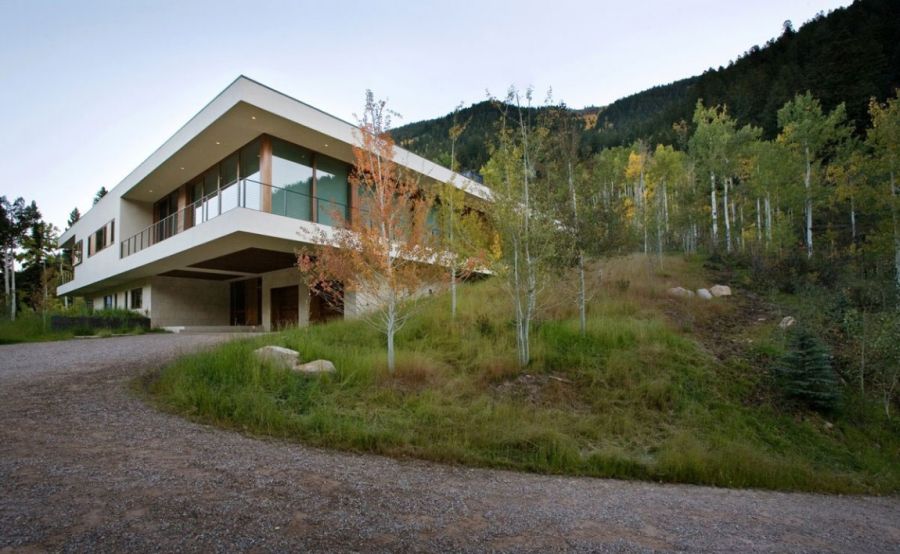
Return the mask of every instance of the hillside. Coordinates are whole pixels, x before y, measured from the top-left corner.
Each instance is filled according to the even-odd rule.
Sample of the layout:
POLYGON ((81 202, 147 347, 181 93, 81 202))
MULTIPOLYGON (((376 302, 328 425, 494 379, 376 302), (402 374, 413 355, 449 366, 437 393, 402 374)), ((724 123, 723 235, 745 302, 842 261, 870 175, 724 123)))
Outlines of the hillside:
MULTIPOLYGON (((857 0, 853 5, 817 17, 796 30, 786 24, 784 34, 760 47, 755 45, 727 66, 709 70, 701 75, 658 86, 618 100, 599 110, 598 124, 584 133, 584 148, 595 152, 601 148, 627 144, 641 137, 652 143, 677 143, 678 138, 672 128, 673 123, 684 120, 689 122, 697 100, 702 98, 706 104, 725 104, 740 123, 758 125, 770 139, 776 133, 776 111, 795 94, 809 90, 828 111, 841 102, 846 102, 848 115, 861 130, 867 122, 866 108, 870 97, 885 99, 900 82, 900 3, 893 0, 857 0)), ((458 122, 470 122, 458 145, 458 160, 462 170, 479 170, 488 157, 486 145, 500 115, 488 102, 479 102, 457 113, 458 122)), ((449 162, 448 132, 454 116, 448 116, 409 124, 393 130, 395 139, 409 149, 443 163, 449 162)))
MULTIPOLYGON (((596 267, 590 271, 591 300, 585 336, 579 334, 575 302, 557 302, 547 309, 534 334, 534 361, 525 369, 515 363, 515 340, 501 280, 491 279, 460 287, 458 318, 451 320, 448 294, 433 295, 398 336, 398 366, 393 374, 385 368, 384 337, 362 320, 346 320, 269 334, 180 359, 144 383, 162 407, 206 423, 332 448, 453 463, 539 472, 739 487, 838 492, 894 493, 900 489, 898 423, 886 420, 877 407, 823 415, 794 409, 780 397, 770 369, 785 351, 785 333, 778 328, 783 309, 737 286, 737 280, 703 267, 698 261, 674 256, 665 260, 666 272, 651 271, 651 262, 639 255, 604 261, 602 282, 596 267), (329 359, 338 367, 336 374, 317 377, 303 376, 258 360, 251 352, 266 343, 298 350, 302 360, 329 359), (694 288, 727 281, 736 285, 736 296, 711 300, 671 298, 665 291, 676 283, 694 288)), ((549 296, 573 299, 572 279, 563 279, 549 296)))

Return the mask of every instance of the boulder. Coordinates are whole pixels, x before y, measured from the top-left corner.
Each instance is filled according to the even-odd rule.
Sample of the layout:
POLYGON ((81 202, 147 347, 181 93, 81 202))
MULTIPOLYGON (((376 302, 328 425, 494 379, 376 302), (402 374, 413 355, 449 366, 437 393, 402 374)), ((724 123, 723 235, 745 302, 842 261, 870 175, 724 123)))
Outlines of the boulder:
POLYGON ((796 319, 791 316, 787 316, 782 319, 778 325, 782 329, 786 329, 796 324, 796 319))
POLYGON ((732 292, 729 286, 723 285, 719 285, 717 284, 709 289, 712 295, 716 297, 731 296, 732 292))
POLYGON ((332 373, 336 371, 334 364, 330 361, 321 359, 302 364, 298 364, 292 369, 296 372, 307 374, 315 374, 332 373))
POLYGON ((712 299, 714 297, 713 296, 709 290, 704 288, 702 288, 697 290, 697 296, 703 299, 708 300, 712 299))
POLYGON ((689 298, 694 297, 695 293, 692 291, 679 286, 668 289, 668 295, 681 298, 689 298))
POLYGON ((299 363, 299 354, 297 351, 279 346, 270 345, 259 348, 254 351, 254 355, 259 359, 287 369, 294 369, 299 363))

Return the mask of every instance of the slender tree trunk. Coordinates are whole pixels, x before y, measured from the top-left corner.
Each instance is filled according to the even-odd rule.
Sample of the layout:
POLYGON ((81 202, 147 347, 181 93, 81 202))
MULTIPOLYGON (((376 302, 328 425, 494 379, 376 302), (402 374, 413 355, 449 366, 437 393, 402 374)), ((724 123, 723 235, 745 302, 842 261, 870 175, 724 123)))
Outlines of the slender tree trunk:
POLYGON ((661 207, 662 199, 662 195, 660 195, 657 201, 656 216, 656 224, 657 254, 659 267, 662 268, 663 263, 662 254, 662 206, 661 207))
POLYGON ((9 305, 11 303, 10 288, 11 281, 10 280, 9 261, 10 257, 8 248, 4 248, 3 253, 3 258, 4 286, 5 299, 7 303, 7 309, 11 309, 9 305))
POLYGON ((580 231, 578 213, 577 195, 575 189, 572 164, 571 161, 567 164, 568 174, 568 183, 570 192, 573 214, 573 223, 578 256, 579 286, 578 301, 580 320, 580 330, 582 335, 586 335, 586 301, 585 280, 584 253, 580 245, 580 231))
POLYGON ((665 232, 668 233, 669 231, 669 207, 668 202, 667 187, 664 181, 662 185, 663 201, 664 212, 665 232))
POLYGON ((453 220, 455 216, 452 195, 450 193, 449 206, 448 238, 451 249, 450 279, 451 301, 451 319, 455 319, 457 308, 457 294, 456 271, 457 259, 454 251, 454 231, 453 220))
POLYGON ((387 349, 387 363, 389 372, 392 373, 395 371, 395 347, 394 342, 396 327, 396 303, 393 297, 389 301, 386 327, 387 349))
POLYGON ((15 263, 15 259, 13 255, 10 271, 11 281, 11 320, 15 321, 17 313, 17 300, 15 263))
POLYGON ((770 197, 769 193, 767 191, 765 199, 766 223, 766 239, 767 245, 771 242, 772 238, 772 213, 770 197))
POLYGON ((890 173, 891 203, 892 222, 895 253, 894 259, 895 281, 899 292, 900 290, 900 219, 897 212, 897 189, 894 170, 892 169, 890 173))
POLYGON ((718 245, 718 218, 716 192, 716 184, 714 172, 710 172, 710 177, 711 189, 710 195, 710 199, 712 226, 712 234, 713 250, 717 249, 718 245))
POLYGON ((756 199, 756 235, 758 244, 762 242, 762 226, 761 205, 761 201, 758 196, 756 199))
POLYGON ((854 198, 852 195, 850 198, 850 214, 851 230, 851 234, 852 242, 855 243, 856 241, 856 222, 855 205, 854 198))
POLYGON ((739 247, 742 252, 744 251, 744 240, 743 236, 744 220, 744 207, 742 203, 738 209, 739 221, 737 237, 739 247))
POLYGON ((731 177, 724 179, 723 183, 724 187, 723 198, 723 211, 725 230, 726 252, 732 252, 731 221, 729 217, 729 203, 728 199, 729 187, 731 177))
POLYGON ((813 206, 811 188, 811 164, 809 148, 808 145, 805 149, 806 172, 804 180, 806 192, 805 207, 805 222, 807 250, 808 258, 811 258, 813 254, 813 206))

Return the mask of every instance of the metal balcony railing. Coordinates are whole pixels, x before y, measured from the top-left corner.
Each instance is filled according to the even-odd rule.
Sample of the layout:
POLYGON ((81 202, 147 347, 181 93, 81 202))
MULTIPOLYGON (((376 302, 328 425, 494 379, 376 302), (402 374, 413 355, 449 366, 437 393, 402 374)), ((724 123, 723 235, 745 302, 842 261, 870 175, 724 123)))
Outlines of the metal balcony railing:
POLYGON ((149 226, 143 230, 121 241, 120 246, 120 258, 127 257, 231 210, 240 207, 308 221, 315 221, 328 225, 334 225, 349 218, 349 205, 324 198, 316 197, 288 188, 277 187, 249 179, 243 179, 228 184, 149 226))

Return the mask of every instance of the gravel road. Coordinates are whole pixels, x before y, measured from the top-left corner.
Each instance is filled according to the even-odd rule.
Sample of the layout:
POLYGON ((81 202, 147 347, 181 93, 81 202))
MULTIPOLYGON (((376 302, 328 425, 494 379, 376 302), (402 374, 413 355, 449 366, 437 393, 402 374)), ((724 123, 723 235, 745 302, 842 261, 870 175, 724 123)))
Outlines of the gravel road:
POLYGON ((272 440, 262 440, 189 422, 157 411, 130 392, 129 380, 181 353, 229 339, 223 335, 147 335, 141 336, 0 347, 0 551, 404 551, 771 551, 900 552, 900 498, 822 496, 546 476, 465 468, 336 452, 272 440))

